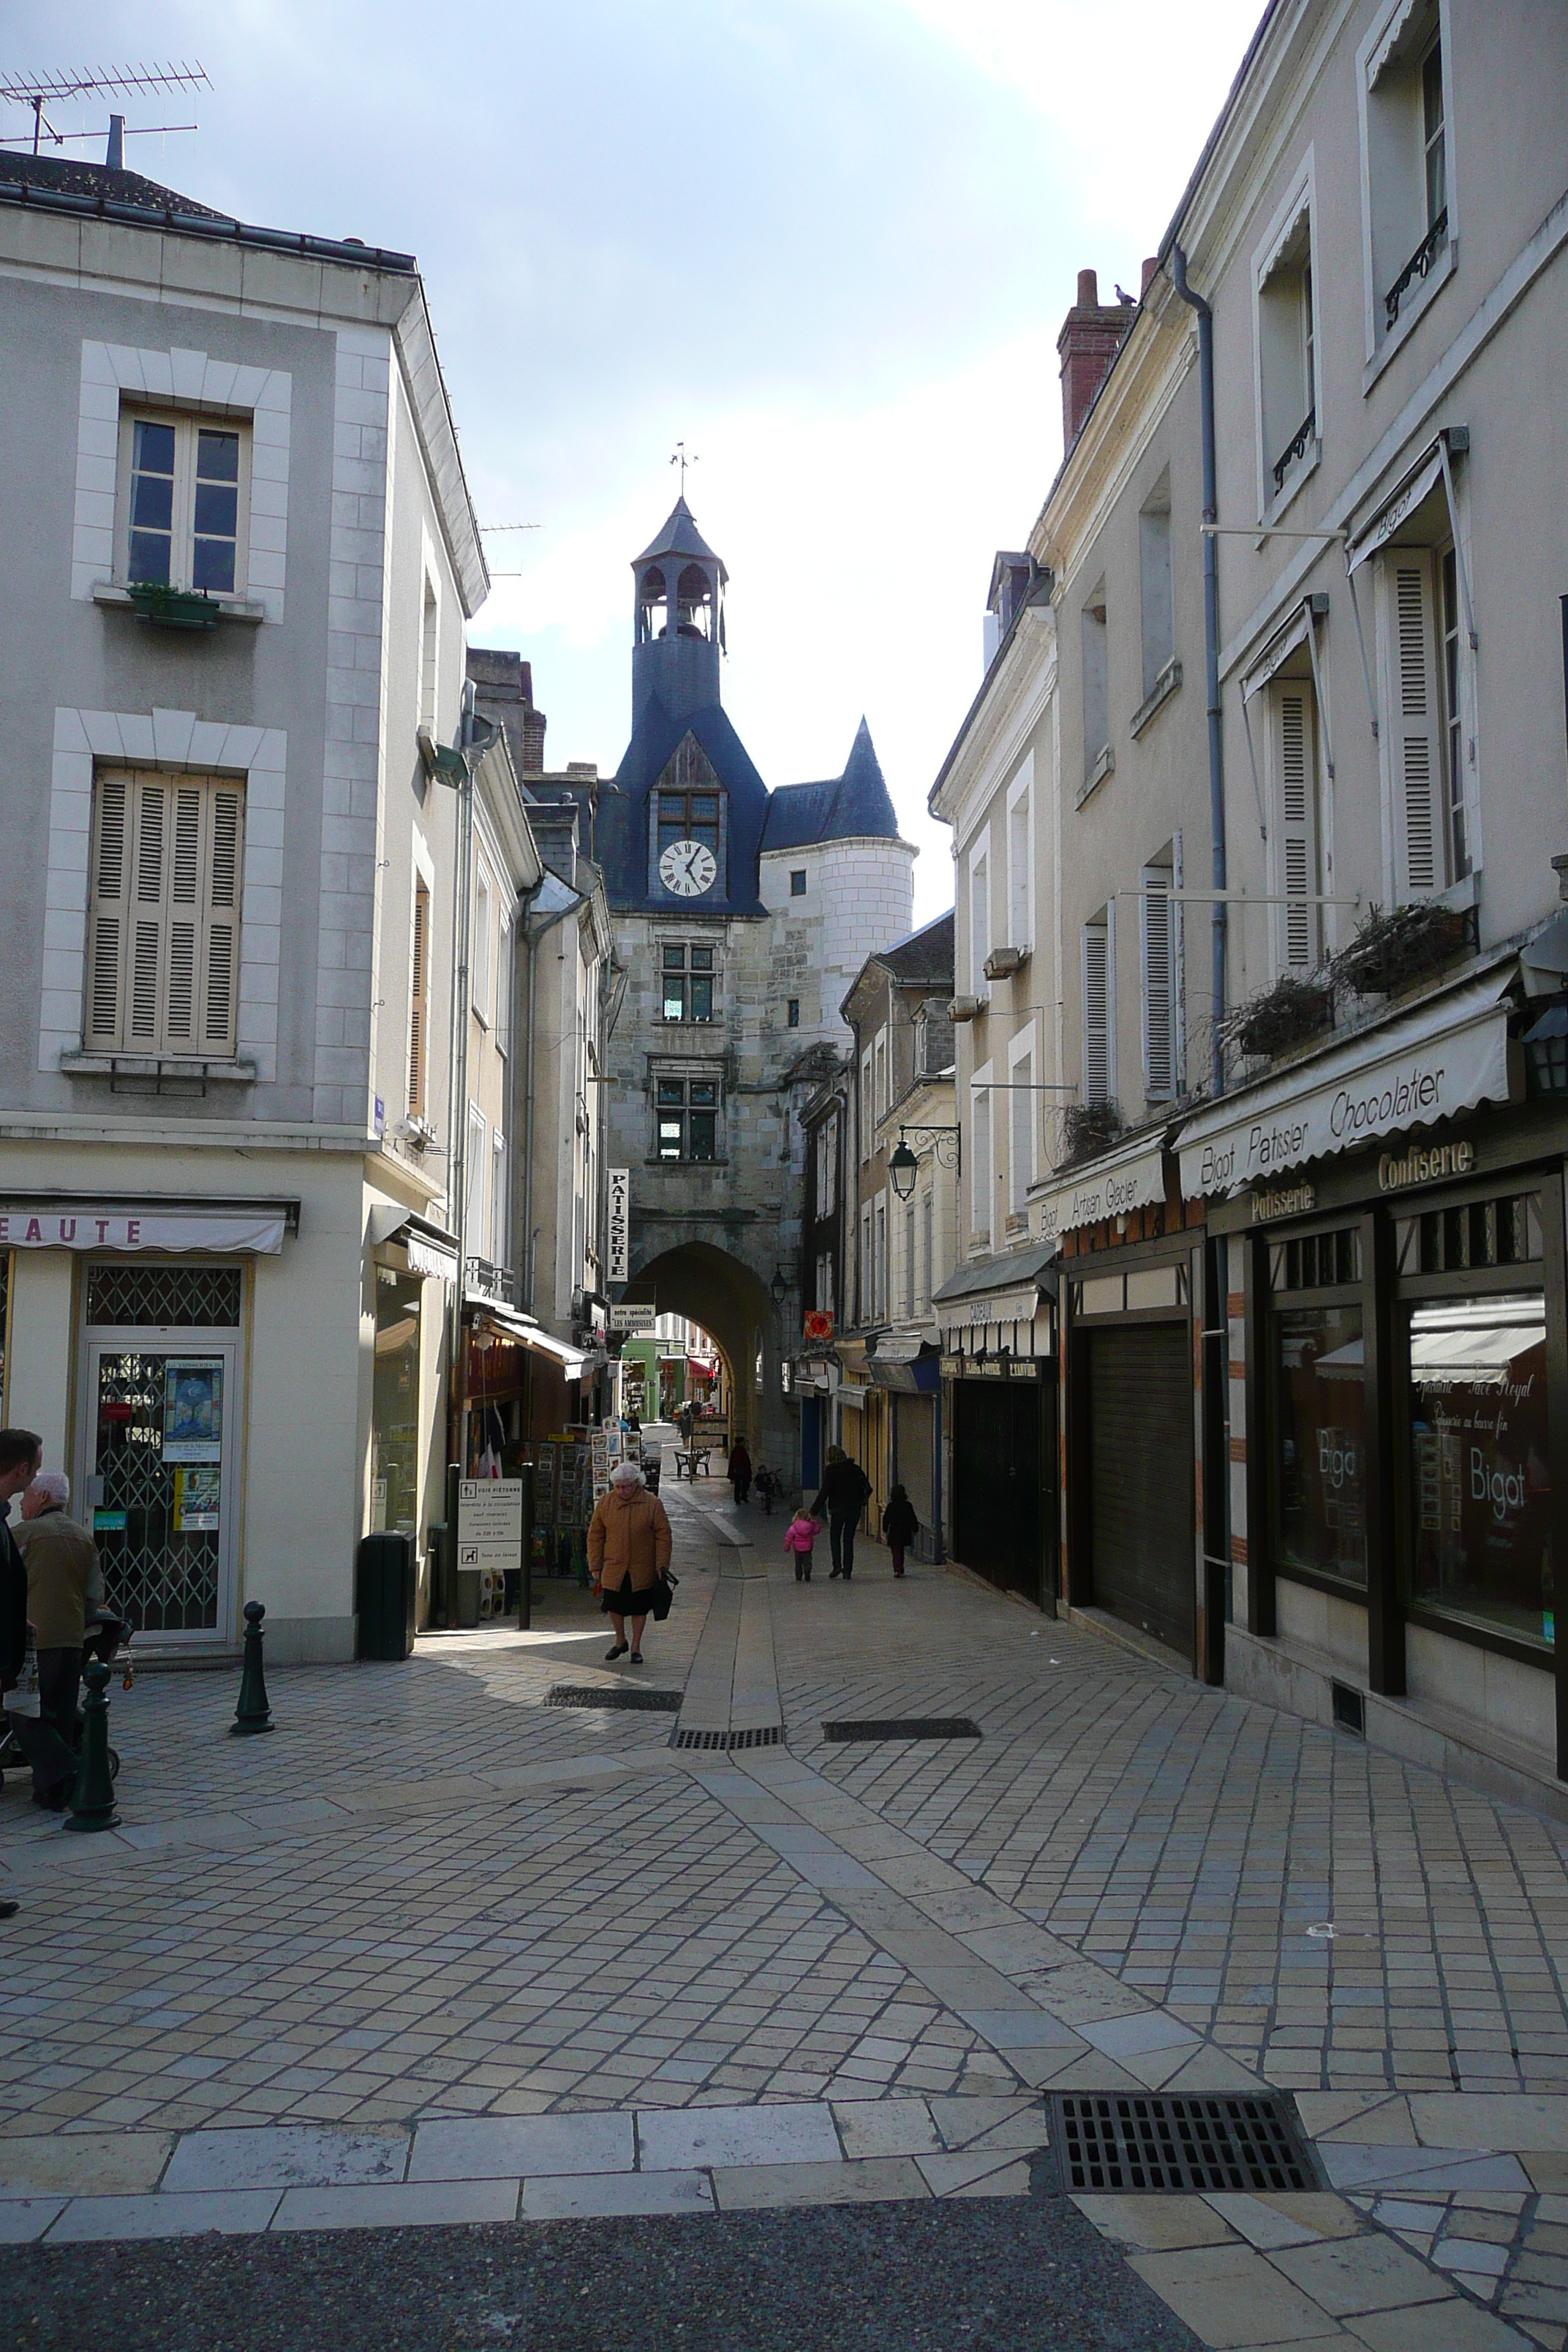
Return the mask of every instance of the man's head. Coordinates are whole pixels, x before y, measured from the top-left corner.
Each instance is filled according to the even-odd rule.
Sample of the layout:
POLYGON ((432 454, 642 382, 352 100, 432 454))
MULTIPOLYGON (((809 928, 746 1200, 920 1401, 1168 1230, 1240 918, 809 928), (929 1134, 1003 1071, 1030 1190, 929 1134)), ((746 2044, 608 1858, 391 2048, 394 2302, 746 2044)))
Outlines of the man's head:
POLYGON ((7 1501, 30 1484, 41 1463, 44 1442, 37 1433, 23 1428, 0 1429, 0 1501, 7 1501))
POLYGON ((21 1507, 23 1519, 32 1519, 44 1511, 54 1508, 66 1509, 69 1505, 70 1488, 68 1478, 62 1473, 40 1470, 22 1494, 21 1507))
POLYGON ((612 1488, 623 1502, 629 1502, 645 1486, 644 1475, 638 1464, 626 1459, 618 1465, 611 1478, 612 1488))

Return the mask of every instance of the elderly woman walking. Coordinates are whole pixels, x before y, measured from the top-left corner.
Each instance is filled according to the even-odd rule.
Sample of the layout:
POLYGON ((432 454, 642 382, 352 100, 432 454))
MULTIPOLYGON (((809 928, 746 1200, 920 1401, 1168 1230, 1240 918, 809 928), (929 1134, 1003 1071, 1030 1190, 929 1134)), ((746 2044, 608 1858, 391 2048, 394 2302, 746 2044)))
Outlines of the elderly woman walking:
POLYGON ((605 1659, 615 1661, 627 1653, 625 1620, 631 1619, 630 1664, 642 1664, 641 1641, 646 1620, 653 1605, 654 1589, 671 1559, 672 1538, 668 1518, 657 1495, 647 1492, 643 1471, 636 1462, 623 1461, 613 1474, 610 1493, 598 1502, 590 1523, 587 1539, 588 1563, 603 1611, 611 1617, 616 1640, 605 1659))

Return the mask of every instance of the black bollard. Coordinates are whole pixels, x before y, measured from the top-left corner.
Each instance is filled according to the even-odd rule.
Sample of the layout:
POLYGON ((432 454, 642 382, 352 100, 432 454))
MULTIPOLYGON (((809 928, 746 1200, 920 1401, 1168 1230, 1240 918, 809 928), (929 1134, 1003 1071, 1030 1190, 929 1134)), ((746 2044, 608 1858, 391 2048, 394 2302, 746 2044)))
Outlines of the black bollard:
POLYGON ((81 1832, 109 1829, 118 1824, 110 1768, 108 1732, 109 1705, 106 1694, 111 1670, 102 1661, 95 1660, 84 1670, 87 1691, 83 1711, 83 1734, 78 1773, 69 1801, 68 1815, 64 1825, 68 1830, 81 1832))
POLYGON ((243 1612, 246 1622, 241 1686, 235 1721, 230 1727, 231 1735, 247 1735, 268 1732, 273 1728, 266 1689, 262 1652, 264 1605, 256 1601, 246 1604, 243 1612))

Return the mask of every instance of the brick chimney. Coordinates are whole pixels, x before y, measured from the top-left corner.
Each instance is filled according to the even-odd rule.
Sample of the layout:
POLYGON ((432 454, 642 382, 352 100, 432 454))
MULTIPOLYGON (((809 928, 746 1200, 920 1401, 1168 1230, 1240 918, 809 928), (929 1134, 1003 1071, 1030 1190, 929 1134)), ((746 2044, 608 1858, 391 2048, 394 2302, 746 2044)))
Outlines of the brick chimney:
POLYGON ((1068 314, 1057 343, 1060 360, 1063 403, 1064 449, 1070 449, 1132 320, 1135 306, 1130 301, 1100 305, 1096 269, 1087 268, 1079 272, 1076 302, 1068 314))

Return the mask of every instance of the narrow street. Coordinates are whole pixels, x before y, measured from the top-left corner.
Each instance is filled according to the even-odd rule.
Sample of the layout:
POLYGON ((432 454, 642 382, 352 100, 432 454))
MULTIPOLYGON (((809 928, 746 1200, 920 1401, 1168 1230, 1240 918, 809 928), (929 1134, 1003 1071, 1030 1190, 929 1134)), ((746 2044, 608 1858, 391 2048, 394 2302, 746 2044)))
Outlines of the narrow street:
POLYGON ((851 1584, 793 1581, 773 1519, 704 1484, 668 1490, 682 1584, 668 1624, 648 1629, 646 1671, 605 1665, 603 1621, 574 1584, 544 1587, 531 1630, 424 1636, 412 1664, 274 1672, 272 1737, 231 1740, 228 1676, 157 1674, 112 1695, 121 1827, 82 1839, 36 1815, 14 1775, 2 1801, 22 1914, 8 1925, 0 2223, 7 2342, 51 2347, 688 2345, 695 2349, 931 2346, 1562 2346, 1568 2337, 1568 2042, 1563 1832, 1473 1790, 1194 1683, 946 1570, 914 1568, 900 1585, 868 1545, 851 1584), (1324 2186, 1306 2194, 1067 2195, 1046 2101, 1055 2092, 1245 2093, 1292 2092, 1324 2186), (824 1726, 958 1717, 980 1737, 828 1739, 824 1726), (561 1694, 632 1690, 672 1695, 665 1710, 561 1703, 561 1694))

